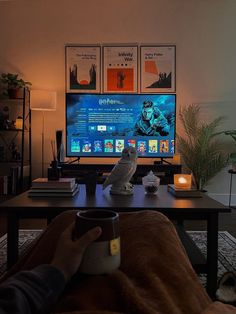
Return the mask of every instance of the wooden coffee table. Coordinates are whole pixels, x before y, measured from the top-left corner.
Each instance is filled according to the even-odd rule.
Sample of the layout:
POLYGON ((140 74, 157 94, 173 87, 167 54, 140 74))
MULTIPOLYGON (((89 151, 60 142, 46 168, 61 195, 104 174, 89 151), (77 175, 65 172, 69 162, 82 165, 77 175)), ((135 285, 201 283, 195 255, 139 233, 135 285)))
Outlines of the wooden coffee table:
POLYGON ((134 194, 130 196, 109 195, 109 188, 102 192, 102 185, 97 185, 96 194, 93 196, 86 196, 85 186, 81 184, 79 193, 73 198, 51 198, 29 198, 27 192, 20 194, 12 199, 0 204, 0 211, 7 214, 8 230, 8 247, 7 254, 8 268, 15 264, 18 258, 18 239, 19 223, 20 219, 25 219, 29 218, 34 219, 40 218, 45 218, 49 221, 58 214, 64 211, 74 209, 82 210, 89 209, 110 209, 120 212, 146 210, 153 210, 161 212, 172 220, 180 221, 189 220, 203 220, 207 221, 207 259, 206 263, 207 285, 207 291, 212 297, 216 291, 217 283, 218 236, 218 214, 224 212, 230 212, 230 208, 223 205, 204 194, 199 198, 176 198, 169 193, 166 185, 160 186, 157 195, 146 195, 142 185, 134 185, 134 194))

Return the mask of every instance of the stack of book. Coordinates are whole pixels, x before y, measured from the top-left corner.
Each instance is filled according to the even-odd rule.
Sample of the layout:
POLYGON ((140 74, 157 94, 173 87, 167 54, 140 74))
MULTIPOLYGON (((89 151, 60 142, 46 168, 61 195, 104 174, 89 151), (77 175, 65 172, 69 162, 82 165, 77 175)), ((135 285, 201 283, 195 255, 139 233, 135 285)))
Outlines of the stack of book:
POLYGON ((169 192, 176 197, 184 198, 188 198, 188 197, 192 198, 197 197, 202 197, 202 192, 196 189, 178 189, 172 184, 168 184, 168 192, 169 192))
POLYGON ((46 178, 38 178, 32 181, 32 186, 28 193, 29 198, 30 197, 72 197, 77 194, 79 190, 79 186, 76 182, 75 178, 61 178, 58 180, 52 181, 54 180, 49 180, 46 178))

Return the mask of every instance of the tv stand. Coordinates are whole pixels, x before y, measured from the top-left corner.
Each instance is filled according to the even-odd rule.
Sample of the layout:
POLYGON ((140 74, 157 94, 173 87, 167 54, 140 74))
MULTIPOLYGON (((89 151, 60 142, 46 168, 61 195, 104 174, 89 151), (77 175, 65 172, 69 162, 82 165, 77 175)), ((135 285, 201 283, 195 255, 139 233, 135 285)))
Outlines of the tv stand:
POLYGON ((169 165, 173 165, 171 163, 162 157, 161 156, 160 160, 156 161, 154 161, 154 165, 163 165, 165 163, 169 165))
MULTIPOLYGON (((115 164, 95 164, 73 163, 65 163, 61 164, 62 174, 63 177, 75 177, 79 183, 84 183, 84 179, 88 173, 96 172, 98 176, 98 183, 103 183, 106 177, 112 170, 115 164)), ((133 177, 131 182, 135 184, 142 184, 142 177, 147 175, 148 172, 152 170, 155 175, 160 177, 161 181, 161 184, 173 184, 173 180, 174 174, 181 173, 182 166, 180 165, 165 163, 158 164, 154 163, 155 164, 138 164, 137 169, 133 177)))
POLYGON ((80 157, 78 157, 73 160, 69 162, 69 164, 78 163, 78 165, 80 161, 80 157))

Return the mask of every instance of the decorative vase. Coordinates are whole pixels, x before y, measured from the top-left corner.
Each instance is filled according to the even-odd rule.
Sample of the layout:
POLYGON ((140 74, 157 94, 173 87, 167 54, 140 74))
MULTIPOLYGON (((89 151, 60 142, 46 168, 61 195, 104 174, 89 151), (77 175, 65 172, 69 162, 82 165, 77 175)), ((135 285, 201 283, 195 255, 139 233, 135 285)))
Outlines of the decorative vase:
POLYGON ((61 167, 58 166, 58 162, 57 160, 53 160, 50 165, 51 167, 48 168, 48 180, 59 180, 61 176, 61 167))

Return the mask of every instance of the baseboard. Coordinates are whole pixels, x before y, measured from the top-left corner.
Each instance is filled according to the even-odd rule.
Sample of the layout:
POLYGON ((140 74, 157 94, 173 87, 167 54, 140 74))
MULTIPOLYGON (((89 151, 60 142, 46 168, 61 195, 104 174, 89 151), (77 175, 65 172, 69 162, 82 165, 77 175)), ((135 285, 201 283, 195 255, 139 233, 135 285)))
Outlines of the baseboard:
MULTIPOLYGON (((229 204, 229 194, 221 194, 211 193, 207 193, 208 196, 223 204, 224 205, 228 206, 229 204)), ((236 194, 232 194, 231 197, 231 206, 236 206, 236 194)))

